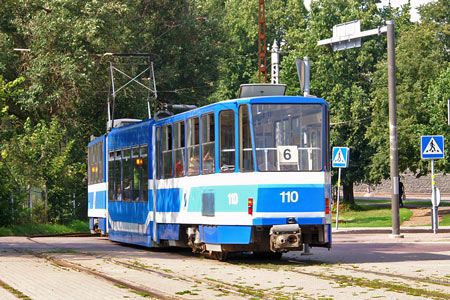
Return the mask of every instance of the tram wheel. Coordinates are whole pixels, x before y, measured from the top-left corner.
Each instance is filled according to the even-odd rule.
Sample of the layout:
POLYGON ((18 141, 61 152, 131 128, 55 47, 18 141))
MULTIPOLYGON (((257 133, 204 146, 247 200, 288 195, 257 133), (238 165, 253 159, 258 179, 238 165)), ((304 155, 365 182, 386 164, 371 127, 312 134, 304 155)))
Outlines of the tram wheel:
POLYGON ((226 252, 213 251, 211 254, 211 258, 221 261, 226 261, 228 257, 228 253, 226 252))
POLYGON ((277 260, 281 259, 282 255, 282 252, 275 252, 268 251, 264 252, 253 252, 254 257, 258 259, 262 259, 277 260))

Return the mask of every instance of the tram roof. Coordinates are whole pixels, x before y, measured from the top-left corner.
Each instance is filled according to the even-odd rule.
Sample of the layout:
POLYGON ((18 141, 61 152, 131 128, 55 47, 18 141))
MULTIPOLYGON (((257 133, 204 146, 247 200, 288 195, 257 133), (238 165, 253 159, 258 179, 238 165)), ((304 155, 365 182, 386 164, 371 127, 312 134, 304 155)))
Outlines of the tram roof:
MULTIPOLYGON (((293 96, 264 96, 260 97, 237 98, 213 103, 184 112, 159 120, 156 122, 168 123, 174 121, 176 121, 206 113, 224 109, 230 109, 242 104, 291 104, 309 104, 307 103, 316 104, 325 104, 329 103, 323 99, 315 97, 293 96)), ((126 125, 122 127, 112 129, 113 132, 119 132, 122 130, 127 130, 134 127, 139 127, 148 122, 154 122, 154 119, 148 119, 142 121, 126 125)))

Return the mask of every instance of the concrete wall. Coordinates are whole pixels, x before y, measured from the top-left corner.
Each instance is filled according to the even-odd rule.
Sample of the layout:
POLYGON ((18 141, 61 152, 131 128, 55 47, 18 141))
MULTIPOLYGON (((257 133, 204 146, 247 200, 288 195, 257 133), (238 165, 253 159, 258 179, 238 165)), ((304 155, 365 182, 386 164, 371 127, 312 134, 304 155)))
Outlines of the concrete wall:
MULTIPOLYGON (((418 178, 417 179, 413 173, 408 171, 400 175, 400 179, 403 183, 405 187, 405 194, 411 193, 418 194, 426 193, 424 194, 431 194, 431 174, 418 178)), ((450 175, 436 174, 436 187, 440 189, 441 193, 450 193, 450 175)), ((371 186, 371 192, 378 193, 391 193, 391 183, 390 179, 388 180, 383 180, 381 184, 371 186)), ((363 193, 367 192, 367 184, 355 184, 354 188, 354 192, 363 193)))

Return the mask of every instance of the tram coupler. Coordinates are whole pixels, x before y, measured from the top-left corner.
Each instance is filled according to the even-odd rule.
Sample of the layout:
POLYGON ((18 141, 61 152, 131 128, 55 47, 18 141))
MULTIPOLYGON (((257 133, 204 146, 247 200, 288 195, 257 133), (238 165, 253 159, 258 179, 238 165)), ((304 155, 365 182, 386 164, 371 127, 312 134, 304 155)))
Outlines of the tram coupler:
POLYGON ((273 252, 285 252, 289 250, 303 250, 303 245, 301 242, 301 227, 297 224, 286 224, 284 225, 273 225, 270 230, 270 250, 273 252))

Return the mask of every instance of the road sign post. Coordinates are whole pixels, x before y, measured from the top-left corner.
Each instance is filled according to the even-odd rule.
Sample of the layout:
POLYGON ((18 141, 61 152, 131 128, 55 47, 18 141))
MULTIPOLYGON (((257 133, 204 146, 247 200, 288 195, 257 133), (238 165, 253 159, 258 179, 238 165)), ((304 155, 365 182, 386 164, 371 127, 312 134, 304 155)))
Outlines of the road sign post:
POLYGON ((338 174, 337 196, 336 219, 336 229, 338 230, 339 215, 340 195, 341 170, 343 168, 347 168, 349 160, 349 148, 345 147, 333 147, 332 164, 333 167, 339 167, 338 174))
POLYGON ((421 136, 421 155, 422 159, 431 159, 431 181, 432 193, 431 197, 432 207, 431 213, 432 217, 432 225, 433 231, 436 235, 438 228, 439 223, 438 212, 438 208, 440 201, 440 194, 439 189, 436 189, 435 182, 434 159, 440 159, 444 158, 444 136, 421 136))

